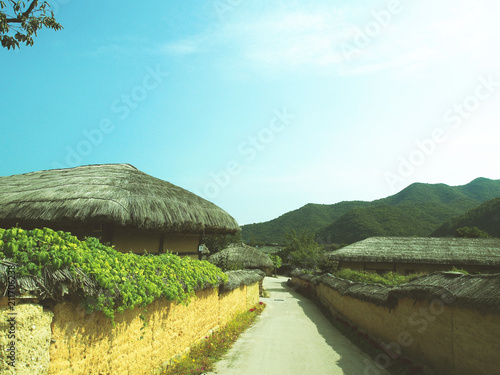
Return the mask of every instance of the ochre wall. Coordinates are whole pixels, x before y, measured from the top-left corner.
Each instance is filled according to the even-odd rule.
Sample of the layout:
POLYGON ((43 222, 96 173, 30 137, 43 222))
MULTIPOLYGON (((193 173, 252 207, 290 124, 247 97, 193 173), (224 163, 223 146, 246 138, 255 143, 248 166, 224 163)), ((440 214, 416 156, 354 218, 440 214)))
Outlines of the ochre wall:
MULTIPOLYGON (((150 253, 159 253, 161 233, 157 232, 140 231, 140 230, 115 227, 113 231, 113 236, 112 243, 115 248, 122 252, 127 252, 132 251, 138 254, 143 254, 145 249, 150 253)), ((187 253, 192 257, 198 259, 198 248, 200 237, 199 235, 165 234, 163 241, 163 253, 168 251, 181 256, 187 253)))
POLYGON ((454 369, 456 374, 470 374, 474 373, 469 369, 478 369, 475 374, 490 374, 499 373, 500 365, 500 316, 487 314, 482 314, 478 311, 459 309, 453 309, 453 335, 454 369))
POLYGON ((396 272, 403 275, 410 273, 429 273, 441 271, 447 271, 452 269, 454 267, 451 265, 425 264, 401 264, 397 263, 396 266, 396 272))
POLYGON ((259 298, 260 292, 259 283, 253 283, 255 284, 246 287, 246 308, 248 309, 258 304, 259 302, 259 298))
POLYGON ((113 231, 112 244, 118 251, 125 252, 131 251, 135 253, 142 254, 146 250, 150 253, 158 253, 160 241, 160 233, 154 232, 140 231, 140 230, 115 227, 113 231))
POLYGON ((178 252, 181 257, 185 253, 191 253, 190 256, 198 259, 198 248, 200 240, 200 235, 185 235, 165 234, 163 248, 164 252, 169 251, 173 252, 174 254, 178 252))
POLYGON ((220 315, 220 324, 223 325, 227 323, 234 316, 239 312, 246 310, 247 305, 246 286, 242 285, 237 289, 220 295, 220 310, 225 313, 220 315))
MULTIPOLYGON (((319 301, 335 315, 346 318, 359 327, 388 344, 397 343, 404 354, 433 368, 438 374, 469 375, 488 375, 497 373, 500 366, 500 315, 482 314, 478 311, 460 308, 450 305, 448 300, 415 301, 408 299, 400 299, 397 306, 391 309, 346 296, 321 283, 314 288, 319 301)), ((298 278, 292 278, 292 282, 298 282, 298 278)), ((311 283, 307 283, 311 287, 315 286, 311 283)), ((304 285, 302 279, 299 284, 304 285)))
MULTIPOLYGON (((20 322, 30 322, 19 326, 18 340, 29 345, 29 350, 18 344, 18 356, 19 360, 16 364, 16 374, 141 374, 151 374, 157 372, 167 364, 170 360, 186 351, 189 347, 218 327, 225 324, 235 315, 255 305, 259 299, 259 282, 248 287, 244 285, 230 292, 219 294, 218 289, 209 289, 198 291, 187 306, 164 300, 157 300, 146 308, 139 308, 115 315, 115 327, 100 311, 87 315, 81 306, 72 302, 64 302, 56 305, 52 311, 44 311, 40 305, 20 305, 16 308, 20 322), (32 357, 45 371, 35 372, 32 357), (27 372, 22 372, 23 367, 29 367, 27 372), (38 330, 45 334, 37 334, 38 330)), ((7 318, 7 307, 0 309, 2 323, 7 318)), ((6 330, 1 330, 0 335, 0 343, 6 338, 6 330)), ((6 358, 0 352, 0 362, 6 363, 6 358)))
POLYGON ((53 315, 52 311, 44 311, 41 305, 29 304, 16 305, 12 311, 2 302, 3 307, 0 308, 0 373, 4 375, 33 375, 46 374, 49 366, 49 357, 47 355, 51 341, 51 334, 50 325, 53 315), (7 350, 12 348, 13 340, 15 343, 14 347, 15 359, 15 367, 9 366, 10 359, 6 358, 7 350), (15 317, 15 323, 13 327, 7 319, 15 317), (15 335, 15 340, 11 335, 15 335))
POLYGON ((52 326, 52 338, 55 342, 50 349, 50 367, 49 372, 54 374, 73 371, 80 374, 148 374, 160 367, 163 362, 180 353, 219 324, 219 298, 216 290, 209 289, 197 292, 188 307, 164 300, 157 300, 145 310, 140 308, 129 310, 116 316, 116 327, 112 327, 111 321, 99 312, 87 316, 81 307, 73 303, 62 303, 55 306, 52 326), (144 320, 140 319, 143 313, 144 320), (107 356, 102 355, 109 352, 107 356))

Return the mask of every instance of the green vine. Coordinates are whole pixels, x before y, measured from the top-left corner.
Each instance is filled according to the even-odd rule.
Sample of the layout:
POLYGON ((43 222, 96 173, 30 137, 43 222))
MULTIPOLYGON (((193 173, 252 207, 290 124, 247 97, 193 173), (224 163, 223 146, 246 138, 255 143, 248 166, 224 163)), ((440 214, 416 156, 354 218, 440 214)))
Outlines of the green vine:
POLYGON ((0 259, 9 259, 18 264, 17 272, 19 276, 27 275, 42 276, 44 270, 50 265, 54 270, 69 269, 75 276, 77 269, 96 281, 102 290, 98 295, 84 294, 84 301, 88 312, 101 311, 109 318, 114 319, 115 313, 140 306, 144 307, 161 297, 187 305, 197 289, 217 286, 227 281, 227 276, 218 268, 207 262, 184 258, 171 254, 152 255, 148 254, 142 256, 131 253, 122 253, 101 243, 95 238, 90 238, 80 241, 69 232, 56 231, 48 228, 28 230, 16 227, 9 229, 0 229, 0 259))

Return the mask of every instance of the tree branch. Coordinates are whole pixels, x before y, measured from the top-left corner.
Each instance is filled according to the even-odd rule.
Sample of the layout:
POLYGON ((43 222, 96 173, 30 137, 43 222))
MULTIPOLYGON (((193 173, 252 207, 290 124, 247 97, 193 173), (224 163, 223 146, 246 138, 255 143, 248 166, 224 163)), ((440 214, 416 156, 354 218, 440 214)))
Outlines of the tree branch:
POLYGON ((18 15, 17 18, 11 18, 6 20, 7 23, 21 23, 23 17, 28 17, 33 11, 35 7, 38 3, 38 0, 33 0, 29 7, 28 8, 24 13, 18 15))

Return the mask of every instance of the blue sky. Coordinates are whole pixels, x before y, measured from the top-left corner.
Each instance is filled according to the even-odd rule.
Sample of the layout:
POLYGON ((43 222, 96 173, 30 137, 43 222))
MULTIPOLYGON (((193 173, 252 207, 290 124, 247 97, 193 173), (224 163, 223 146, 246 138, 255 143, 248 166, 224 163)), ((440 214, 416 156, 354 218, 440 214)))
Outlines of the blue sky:
POLYGON ((31 47, 0 51, 1 84, 0 119, 2 159, 0 176, 46 169, 103 163, 130 163, 145 172, 190 190, 221 206, 243 224, 269 220, 309 203, 330 204, 345 200, 372 200, 393 194, 414 182, 465 184, 477 177, 500 179, 500 137, 500 4, 494 0, 472 2, 463 0, 424 1, 244 1, 144 1, 137 3, 53 0, 57 20, 65 27, 62 31, 42 30, 31 47))

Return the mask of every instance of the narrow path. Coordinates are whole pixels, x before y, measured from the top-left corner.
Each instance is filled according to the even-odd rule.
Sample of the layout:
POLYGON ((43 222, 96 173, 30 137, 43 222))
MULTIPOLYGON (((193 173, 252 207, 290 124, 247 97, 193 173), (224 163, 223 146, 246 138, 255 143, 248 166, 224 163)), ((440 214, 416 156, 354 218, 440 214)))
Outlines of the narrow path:
MULTIPOLYGON (((208 374, 229 375, 351 375, 374 374, 368 364, 373 363, 371 358, 359 349, 333 327, 320 310, 309 300, 294 291, 286 285, 287 278, 283 277, 273 278, 265 277, 264 282, 264 287, 270 294, 270 298, 260 298, 267 306, 262 315, 258 317, 254 325, 240 337, 233 347, 221 361, 217 363, 215 372, 208 374)), ((388 373, 377 370, 376 374, 384 375, 388 373)))

